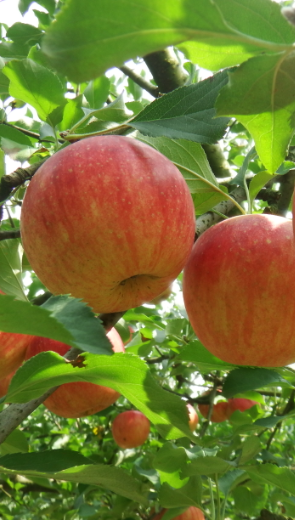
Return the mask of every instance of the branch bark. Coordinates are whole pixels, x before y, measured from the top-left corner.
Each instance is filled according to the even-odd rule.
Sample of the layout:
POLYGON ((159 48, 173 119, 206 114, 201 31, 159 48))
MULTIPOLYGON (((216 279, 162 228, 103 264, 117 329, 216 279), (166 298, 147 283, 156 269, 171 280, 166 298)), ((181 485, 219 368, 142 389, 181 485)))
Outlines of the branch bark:
POLYGON ((134 72, 133 70, 124 65, 118 69, 131 79, 138 85, 149 93, 156 98, 159 96, 159 88, 143 78, 143 77, 134 72))
POLYGON ((169 48, 149 54, 144 56, 144 60, 150 70, 155 81, 158 86, 160 93, 168 93, 185 84, 187 80, 188 76, 186 72, 183 68, 172 48, 169 48))

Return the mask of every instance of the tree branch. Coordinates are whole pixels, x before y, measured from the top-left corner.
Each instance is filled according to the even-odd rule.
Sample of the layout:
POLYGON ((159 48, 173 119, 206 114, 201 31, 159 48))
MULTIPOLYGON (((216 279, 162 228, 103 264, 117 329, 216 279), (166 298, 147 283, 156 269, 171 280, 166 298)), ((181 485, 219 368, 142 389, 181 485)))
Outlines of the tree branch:
POLYGON ((0 241, 8 239, 11 239, 20 238, 20 230, 18 229, 12 229, 10 230, 0 231, 0 241))
POLYGON ((159 88, 143 78, 143 77, 134 72, 133 70, 124 65, 118 69, 122 72, 132 80, 138 85, 145 90, 150 94, 156 98, 159 96, 159 88))
POLYGON ((188 75, 182 66, 172 48, 168 48, 163 50, 145 55, 144 60, 150 70, 153 77, 161 93, 168 93, 181 86, 187 81, 188 75))
POLYGON ((0 187, 0 201, 3 202, 9 197, 11 193, 14 188, 21 185, 26 181, 32 178, 35 173, 38 169, 48 158, 29 166, 25 168, 19 168, 10 174, 6 175, 1 178, 0 187))

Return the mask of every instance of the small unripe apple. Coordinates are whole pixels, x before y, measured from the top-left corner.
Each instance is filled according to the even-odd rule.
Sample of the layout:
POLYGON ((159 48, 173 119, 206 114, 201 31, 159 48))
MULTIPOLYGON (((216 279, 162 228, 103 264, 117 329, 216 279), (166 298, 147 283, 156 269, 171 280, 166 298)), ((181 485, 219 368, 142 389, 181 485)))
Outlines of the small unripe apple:
MULTIPOLYGON (((226 401, 222 401, 213 405, 213 407, 211 417, 211 422, 218 423, 228 420, 228 402, 226 401)), ((208 418, 209 412, 209 404, 199 404, 198 406, 201 413, 205 418, 208 418)))
MULTIPOLYGON (((183 512, 183 513, 173 518, 173 520, 205 520, 204 514, 201 509, 200 509, 196 507, 192 506, 188 508, 183 512)), ((162 511, 152 518, 160 520, 163 517, 167 510, 168 509, 163 509, 162 511)))
POLYGON ((70 294, 87 302, 97 312, 121 312, 150 301, 163 292, 183 269, 193 245, 195 230, 195 215, 193 203, 188 187, 181 173, 169 159, 151 147, 133 138, 113 135, 94 137, 83 139, 58 151, 40 167, 30 182, 23 201, 21 219, 21 234, 25 252, 33 269, 46 287, 55 294, 70 294))
POLYGON ((294 333, 295 317, 295 252, 292 225, 291 221, 281 217, 270 215, 252 215, 233 217, 215 225, 201 235, 195 244, 184 270, 183 285, 184 302, 189 319, 198 338, 210 352, 224 361, 238 365, 274 367, 284 366, 295 362, 295 337, 294 333))
POLYGON ((122 448, 122 449, 133 448, 140 446, 147 440, 150 430, 150 422, 144 414, 136 410, 130 410, 118 414, 115 418, 112 425, 112 431, 113 437, 118 446, 122 448))
POLYGON ((228 417, 230 417, 234 411, 238 410, 242 412, 243 412, 258 404, 260 404, 256 401, 245 398, 234 398, 232 399, 228 399, 228 417))
MULTIPOLYGON (((44 402, 45 406, 52 412, 62 417, 69 418, 77 418, 94 414, 107 408, 119 398, 120 394, 111 388, 87 382, 73 382, 60 385, 44 402)), ((55 340, 39 337, 35 337, 29 346, 26 357, 28 359, 44 351, 53 351, 63 356, 71 348, 68 345, 55 340)), ((112 345, 113 352, 124 352, 125 350, 122 340, 115 328, 113 328, 106 334, 112 345)))
POLYGON ((192 405, 188 403, 187 402, 186 406, 188 410, 189 418, 189 427, 191 431, 193 431, 195 430, 198 423, 198 415, 196 411, 192 405))

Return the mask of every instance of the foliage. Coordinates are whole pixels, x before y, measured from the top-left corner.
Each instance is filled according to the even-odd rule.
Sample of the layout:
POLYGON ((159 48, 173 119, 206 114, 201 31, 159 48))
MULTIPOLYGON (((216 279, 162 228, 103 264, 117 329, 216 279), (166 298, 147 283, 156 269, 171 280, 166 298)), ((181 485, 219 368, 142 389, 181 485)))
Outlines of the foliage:
MULTIPOLYGON (((0 45, 0 200, 1 204, 0 253, 0 288, 6 295, 0 295, 0 330, 38 335, 61 341, 84 351, 82 366, 69 364, 59 355, 45 352, 26 362, 13 377, 6 399, 11 403, 22 403, 41 396, 46 390, 66 382, 86 381, 111 387, 122 393, 116 404, 95 415, 79 419, 61 419, 41 405, 16 428, 0 446, 1 495, 0 516, 4 520, 65 519, 73 520, 152 519, 163 507, 168 509, 164 518, 175 517, 191 505, 202 508, 207 519, 260 519, 268 515, 274 518, 295 518, 295 475, 293 471, 295 373, 292 367, 275 369, 235 367, 212 356, 193 334, 182 302, 181 274, 175 282, 170 297, 157 304, 147 303, 124 314, 117 326, 123 338, 132 326, 134 332, 124 354, 112 354, 102 325, 84 303, 69 296, 48 297, 45 288, 30 268, 19 239, 20 208, 27 183, 38 163, 75 141, 90 136, 111 133, 129 135, 154 147, 174 162, 184 176, 193 197, 199 232, 226 216, 254 211, 289 216, 294 180, 293 142, 295 103, 294 78, 295 27, 282 14, 280 5, 269 0, 182 0, 176 3, 169 0, 120 0, 38 0, 38 27, 20 22, 9 28, 0 23, 3 35, 0 45), (113 442, 110 425, 118 413, 132 408, 142 411, 151 421, 151 434, 142 447, 123 451, 113 442), (250 398, 260 403, 245 412, 235 411, 228 421, 213 424, 200 416, 196 432, 189 431, 185 400, 196 406, 235 396, 250 398), (5 159, 21 162, 23 169, 7 177, 5 159), (173 75, 174 87, 167 85, 169 74, 173 75), (210 388, 210 395, 201 395, 210 388)), ((23 15, 34 2, 19 0, 19 10, 23 15)), ((7 407, 2 400, 0 417, 7 407)))

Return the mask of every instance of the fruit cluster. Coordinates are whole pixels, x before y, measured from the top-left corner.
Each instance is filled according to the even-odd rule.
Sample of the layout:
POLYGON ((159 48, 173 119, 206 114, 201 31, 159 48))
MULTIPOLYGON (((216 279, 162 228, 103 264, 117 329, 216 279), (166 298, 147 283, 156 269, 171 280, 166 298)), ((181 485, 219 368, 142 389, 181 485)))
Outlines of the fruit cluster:
MULTIPOLYGON (((228 420, 235 411, 239 411, 243 412, 259 403, 255 401, 245 398, 233 398, 226 401, 221 401, 214 404, 212 410, 210 420, 215 423, 219 423, 228 420)), ((208 418, 210 408, 209 404, 199 404, 199 409, 202 415, 206 418, 208 418)))

